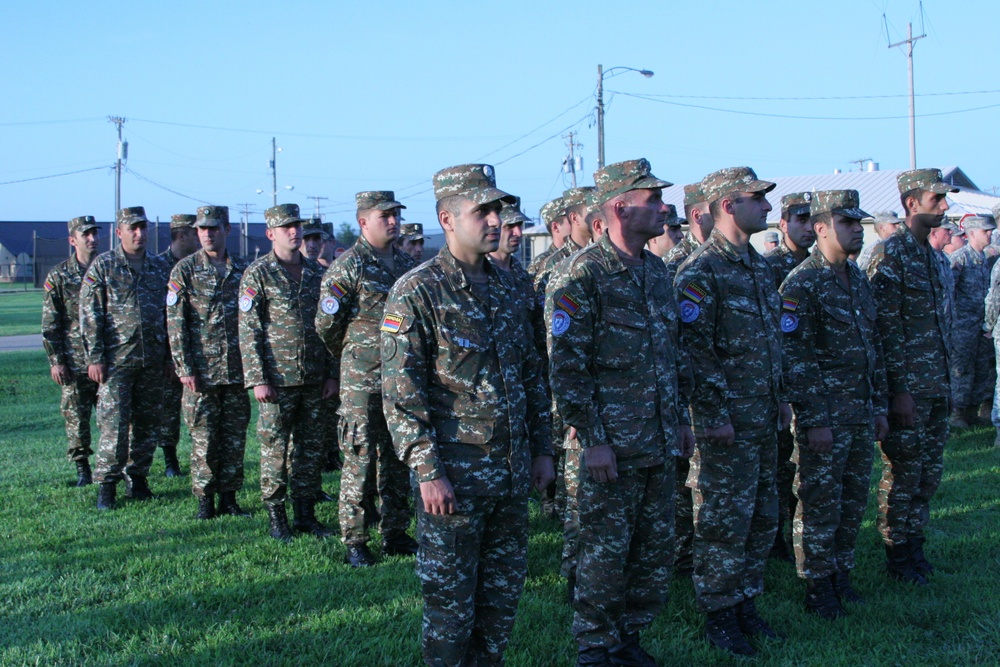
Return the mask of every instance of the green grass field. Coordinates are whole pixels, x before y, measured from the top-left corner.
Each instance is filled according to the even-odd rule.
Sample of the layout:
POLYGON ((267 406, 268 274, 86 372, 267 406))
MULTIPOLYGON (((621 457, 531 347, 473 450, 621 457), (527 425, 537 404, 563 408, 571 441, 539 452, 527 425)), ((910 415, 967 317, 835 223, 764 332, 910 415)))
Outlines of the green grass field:
POLYGON ((40 333, 43 293, 40 289, 23 292, 8 292, 0 293, 0 336, 35 334, 40 333))
MULTIPOLYGON (((196 507, 186 478, 164 479, 162 459, 158 453, 150 485, 159 498, 143 505, 126 501, 112 514, 95 511, 96 488, 75 489, 73 468, 65 459, 57 387, 49 380, 43 352, 0 353, 0 483, 4 496, 0 537, 0 665, 419 665, 420 599, 411 559, 389 558, 370 570, 352 571, 341 563, 343 546, 303 536, 287 547, 266 536, 266 515, 259 500, 257 441, 248 442, 247 482, 239 501, 254 513, 253 519, 224 518, 202 523, 193 519, 196 507)), ((768 563, 767 591, 758 604, 765 616, 790 635, 786 643, 765 645, 756 661, 736 661, 706 646, 690 582, 674 582, 669 603, 643 641, 663 665, 927 666, 1000 664, 1000 452, 992 447, 992 429, 960 433, 948 444, 945 480, 935 501, 927 552, 939 569, 930 586, 920 590, 889 582, 881 570, 883 555, 870 510, 860 536, 856 587, 870 602, 838 623, 823 622, 802 612, 802 588, 789 564, 768 563)), ((567 666, 575 663, 571 609, 563 602, 564 586, 557 573, 561 536, 555 523, 540 518, 533 504, 528 579, 508 657, 509 666, 567 666)), ((322 521, 336 523, 336 507, 327 503, 317 508, 322 521)), ((338 476, 326 475, 324 488, 335 493, 338 476)))

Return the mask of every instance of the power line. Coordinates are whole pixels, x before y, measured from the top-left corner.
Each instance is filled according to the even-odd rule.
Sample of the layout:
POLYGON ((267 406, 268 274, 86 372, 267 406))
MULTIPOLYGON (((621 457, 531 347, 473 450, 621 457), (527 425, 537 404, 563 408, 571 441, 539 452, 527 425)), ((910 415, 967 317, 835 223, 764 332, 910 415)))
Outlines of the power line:
POLYGON ((104 117, 87 117, 89 118, 67 119, 43 120, 23 121, 0 122, 0 126, 27 126, 40 125, 63 124, 90 122, 104 120, 104 117))
POLYGON ((161 184, 156 182, 126 166, 127 167, 123 167, 126 172, 153 186, 186 199, 212 206, 213 202, 200 199, 186 195, 161 184))
POLYGON ((111 167, 109 164, 101 166, 56 174, 29 178, 4 182, 0 182, 0 186, 27 182, 54 178, 77 174, 91 171, 107 169, 111 167))
MULTIPOLYGON (((687 99, 723 100, 744 101, 813 101, 879 99, 891 99, 908 97, 908 94, 851 96, 788 97, 768 97, 734 96, 685 95, 669 94, 654 94, 644 93, 645 97, 656 98, 687 99)), ((1000 90, 980 90, 978 91, 963 91, 915 94, 919 97, 950 96, 1000 93, 1000 90)))
POLYGON ((486 154, 481 157, 476 159, 476 162, 480 162, 486 158, 491 156, 512 145, 543 128, 571 111, 585 102, 591 100, 591 95, 588 95, 556 116, 547 121, 541 125, 497 149, 486 154))

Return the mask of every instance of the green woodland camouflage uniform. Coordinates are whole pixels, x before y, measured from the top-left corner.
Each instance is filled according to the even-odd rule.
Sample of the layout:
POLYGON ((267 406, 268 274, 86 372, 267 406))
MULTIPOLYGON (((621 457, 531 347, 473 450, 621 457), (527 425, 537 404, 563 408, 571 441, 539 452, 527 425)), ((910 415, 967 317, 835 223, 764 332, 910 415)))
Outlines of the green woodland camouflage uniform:
MULTIPOLYGON (((540 210, 540 217, 543 223, 551 230, 551 226, 554 221, 565 213, 565 207, 561 197, 544 204, 540 210)), ((527 268, 528 272, 534 280, 538 275, 548 258, 559 249, 553 242, 547 249, 534 258, 527 268)))
MULTIPOLYGON (((723 611, 763 592, 763 569, 776 533, 778 509, 775 484, 778 401, 781 379, 781 340, 778 324, 780 300, 769 264, 750 246, 745 257, 717 229, 680 269, 675 282, 679 301, 682 347, 688 352, 695 380, 691 406, 696 442, 687 483, 694 493, 694 582, 698 605, 705 612, 723 611), (713 445, 701 436, 706 428, 732 425, 736 440, 728 447, 713 445)), ((775 184, 758 180, 751 168, 729 168, 706 176, 702 184, 709 202, 735 192, 769 192, 775 184)))
MULTIPOLYGON (((107 381, 98 390, 97 417, 100 433, 94 478, 99 483, 120 481, 123 471, 130 477, 148 477, 157 442, 167 350, 164 301, 170 268, 162 258, 146 253, 140 274, 132 268, 123 250, 119 248, 97 256, 83 279, 80 292, 80 328, 86 365, 107 364, 107 381)), ((142 206, 121 209, 116 217, 118 226, 146 225, 148 221, 142 206)))
MULTIPOLYGON (((854 546, 867 502, 872 466, 875 416, 887 414, 885 373, 876 321, 876 307, 871 287, 861 270, 851 262, 846 263, 849 287, 842 283, 817 247, 808 258, 792 271, 781 287, 785 390, 793 409, 795 424, 795 493, 798 500, 794 530, 794 543, 799 577, 818 580, 854 569, 854 546), (813 452, 808 446, 807 429, 829 427, 833 436, 833 449, 826 453, 813 452)), ((859 208, 856 190, 814 192, 813 213, 831 212, 859 219, 869 216, 859 208)))
MULTIPOLYGON (((950 371, 954 411, 978 407, 981 403, 991 399, 996 380, 994 354, 992 341, 984 334, 985 301, 990 285, 990 270, 985 253, 975 250, 970 242, 950 255, 951 270, 954 280, 953 318, 950 343, 952 355, 950 371)), ((977 216, 963 221, 964 229, 995 229, 995 223, 983 216, 977 216)))
MULTIPOLYGON (((184 418, 192 439, 191 460, 192 491, 196 497, 239 491, 243 486, 246 436, 251 411, 249 398, 243 384, 243 370, 239 347, 238 308, 240 285, 247 263, 227 252, 224 274, 220 273, 203 249, 177 262, 172 272, 167 295, 167 325, 174 366, 178 377, 196 377, 199 389, 195 392, 185 389, 183 400, 184 418)), ((196 227, 215 227, 228 224, 228 207, 207 206, 198 208, 196 227)))
MULTIPOLYGON (((90 421, 97 400, 98 384, 89 379, 83 357, 83 349, 79 324, 79 295, 86 268, 79 263, 74 252, 70 258, 54 267, 45 279, 41 328, 44 346, 51 366, 64 365, 73 378, 61 386, 61 411, 65 421, 68 447, 67 456, 70 461, 86 461, 92 455, 90 421)), ((92 216, 81 216, 68 221, 68 230, 70 235, 77 231, 82 233, 99 227, 92 216)))
MULTIPOLYGON (((319 429, 323 382, 332 377, 332 364, 314 325, 321 290, 322 266, 303 256, 301 280, 296 280, 272 251, 254 262, 244 272, 239 295, 239 338, 246 388, 270 384, 277 392, 276 403, 260 403, 257 429, 261 447, 261 486, 263 502, 268 505, 283 505, 290 490, 293 500, 307 502, 315 498, 320 490, 322 469, 323 445, 319 429)), ((283 204, 268 209, 265 215, 269 228, 291 225, 301 222, 297 205, 283 204)))
MULTIPOLYGON (((453 515, 426 514, 418 494, 416 499, 420 548, 416 563, 423 594, 423 655, 427 665, 502 664, 527 570, 528 497, 532 456, 551 455, 547 389, 526 317, 510 277, 486 262, 489 284, 471 284, 446 246, 432 259, 406 275, 391 290, 381 327, 382 383, 386 417, 398 456, 412 469, 418 483, 446 477, 454 487, 457 509, 453 515)), ((440 171, 433 177, 437 199, 460 194, 479 205, 511 197, 495 187, 492 166, 465 165, 440 171)))
MULTIPOLYGON (((555 402, 567 425, 576 427, 585 462, 588 448, 604 445, 613 447, 619 476, 616 483, 599 483, 582 473, 578 495, 580 522, 574 626, 575 639, 580 647, 613 647, 649 625, 664 602, 672 564, 674 464, 679 423, 688 423, 685 407, 690 376, 678 346, 677 309, 662 260, 645 250, 639 265, 623 260, 607 235, 575 256, 557 273, 546 300, 546 320, 549 326, 550 377, 555 402)), ((671 185, 652 176, 646 159, 616 163, 594 173, 601 203, 630 190, 663 188, 671 185)))
MULTIPOLYGON (((884 464, 878 495, 879 511, 878 528, 886 545, 896 546, 914 539, 923 539, 923 530, 929 519, 929 503, 941 481, 944 445, 948 437, 949 369, 948 329, 945 308, 944 271, 931 255, 929 245, 918 241, 905 223, 897 233, 889 237, 874 255, 868 273, 877 304, 877 321, 883 348, 890 404, 894 395, 910 393, 915 403, 914 426, 910 429, 894 423, 880 447, 884 464)), ((898 178, 900 193, 917 188, 935 192, 948 192, 952 189, 941 181, 940 171, 931 169, 902 172, 898 178)))
MULTIPOLYGON (((395 454, 383 414, 380 369, 379 332, 389 291, 399 278, 416 264, 410 256, 392 247, 389 261, 379 255, 364 236, 329 266, 323 277, 320 306, 316 318, 316 329, 333 359, 333 377, 339 377, 339 419, 342 466, 339 502, 339 519, 344 544, 365 545, 369 539, 365 524, 374 523, 365 499, 377 488, 381 503, 381 531, 386 545, 403 538, 410 522, 411 512, 408 501, 410 490, 408 471, 395 454)), ((372 209, 389 210, 403 208, 390 190, 357 193, 358 211, 372 209)))

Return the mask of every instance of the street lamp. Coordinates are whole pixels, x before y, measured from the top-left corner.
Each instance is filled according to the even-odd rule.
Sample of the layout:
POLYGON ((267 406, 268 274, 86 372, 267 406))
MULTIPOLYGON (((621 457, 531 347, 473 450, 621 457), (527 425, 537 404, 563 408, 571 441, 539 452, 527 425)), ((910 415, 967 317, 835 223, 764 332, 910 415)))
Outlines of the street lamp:
POLYGON ((603 70, 602 65, 598 64, 597 108, 598 144, 598 169, 603 168, 605 163, 604 138, 604 114, 603 91, 603 81, 606 75, 615 76, 612 72, 619 69, 619 73, 630 71, 639 73, 646 78, 652 77, 655 73, 649 70, 618 66, 603 70))
MULTIPOLYGON (((286 185, 280 190, 275 187, 275 190, 269 193, 272 198, 273 206, 277 206, 277 194, 282 190, 286 190, 290 191, 294 190, 294 185, 286 185)), ((265 194, 265 191, 261 189, 256 189, 256 194, 265 194)))

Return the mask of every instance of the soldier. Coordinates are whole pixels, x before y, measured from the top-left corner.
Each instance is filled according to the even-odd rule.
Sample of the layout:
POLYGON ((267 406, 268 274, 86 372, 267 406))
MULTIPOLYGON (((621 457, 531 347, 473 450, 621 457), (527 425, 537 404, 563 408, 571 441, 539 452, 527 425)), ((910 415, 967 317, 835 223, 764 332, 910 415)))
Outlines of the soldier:
POLYGON ((337 393, 332 361, 314 327, 321 289, 322 272, 318 264, 300 254, 302 222, 297 204, 281 204, 265 211, 266 234, 272 245, 272 251, 255 261, 245 270, 240 288, 239 340, 246 388, 252 389, 259 408, 257 431, 261 446, 261 496, 269 514, 269 535, 285 543, 292 539, 284 502, 290 489, 294 508, 294 529, 324 538, 335 534, 315 518, 315 501, 320 488, 323 450, 320 415, 323 401, 337 393))
POLYGON ((324 240, 324 233, 321 218, 314 217, 302 224, 302 244, 299 249, 302 255, 307 258, 314 261, 318 261, 323 250, 324 240))
POLYGON ((888 431, 885 372, 878 332, 875 325, 875 302, 870 284, 857 266, 847 260, 849 255, 860 250, 864 241, 861 220, 869 215, 859 208, 859 195, 854 189, 813 192, 811 202, 811 217, 817 244, 811 255, 789 274, 781 288, 785 388, 792 404, 795 426, 794 446, 796 509, 794 535, 798 576, 807 581, 806 608, 828 620, 844 616, 843 602, 863 602, 850 583, 857 533, 866 508, 873 455, 872 441, 883 439, 888 431))
POLYGON ((896 178, 906 216, 904 225, 875 252, 868 273, 876 297, 877 323, 881 337, 887 375, 891 431, 880 444, 884 466, 878 494, 879 509, 877 526, 886 547, 888 575, 895 580, 924 585, 933 570, 924 553, 924 529, 929 519, 929 504, 942 478, 944 445, 947 440, 950 391, 949 370, 948 322, 945 307, 945 271, 935 259, 927 240, 931 230, 941 225, 948 207, 945 194, 958 191, 943 182, 940 169, 919 169, 903 172, 896 178))
POLYGON ((895 211, 883 211, 872 214, 874 230, 879 239, 865 246, 862 250, 856 262, 859 267, 862 271, 866 271, 870 263, 872 255, 876 249, 887 238, 897 231, 902 220, 898 217, 895 211))
POLYGON ((664 259, 672 283, 679 267, 695 249, 707 241, 714 226, 704 194, 699 183, 684 185, 684 210, 688 225, 688 231, 683 240, 670 250, 664 259))
POLYGON ((407 470, 394 454, 382 407, 378 329, 383 317, 386 298, 393 284, 414 265, 413 258, 393 247, 399 232, 399 215, 404 207, 390 191, 369 191, 356 194, 357 214, 361 235, 354 245, 331 265, 323 277, 322 301, 316 319, 316 329, 333 359, 333 375, 339 379, 341 449, 343 458, 339 503, 341 538, 347 547, 344 561, 354 567, 368 567, 377 561, 368 547, 367 526, 376 522, 365 498, 376 490, 381 501, 381 531, 386 555, 411 555, 416 553, 417 543, 406 533, 411 514, 408 503, 409 484, 407 470))
POLYGON ((99 228, 93 216, 80 216, 68 221, 69 242, 73 249, 72 256, 52 269, 46 277, 41 326, 43 342, 50 364, 50 374, 54 382, 61 387, 61 411, 65 421, 68 446, 67 458, 76 464, 78 488, 93 483, 89 457, 92 453, 90 419, 97 400, 98 384, 91 380, 86 373, 79 321, 79 297, 82 280, 97 253, 99 238, 99 228))
POLYGON ((423 234, 423 225, 420 223, 407 223, 401 225, 399 237, 396 242, 396 247, 405 254, 411 257, 415 264, 420 264, 423 260, 423 255, 425 242, 425 238, 423 234))
MULTIPOLYGON (((177 447, 180 437, 181 407, 183 388, 175 372, 170 371, 163 386, 163 404, 161 413, 160 436, 159 445, 163 453, 165 465, 165 476, 174 477, 182 475, 177 455, 177 447)), ((182 259, 199 250, 198 235, 192 226, 197 216, 189 214, 173 214, 171 218, 170 227, 171 243, 168 249, 159 255, 167 261, 170 271, 182 259)), ((166 359, 171 363, 169 352, 166 359)))
POLYGON ((484 259, 498 247, 501 202, 512 197, 497 189, 491 165, 463 165, 442 170, 433 176, 438 216, 447 245, 432 259, 408 274, 391 290, 381 327, 384 408, 397 454, 411 469, 418 485, 416 500, 420 550, 416 561, 423 594, 423 656, 426 664, 444 666, 502 664, 526 574, 529 484, 541 491, 553 478, 546 386, 524 309, 511 278, 484 259))
MULTIPOLYGON (((1000 269, 996 268, 1000 266, 1000 262, 995 262, 990 274, 990 287, 985 302, 984 324, 983 328, 993 339, 996 364, 1000 367, 1000 329, 997 325, 1000 314, 1000 269)), ((997 431, 994 444, 995 447, 1000 447, 1000 393, 995 387, 991 416, 991 420, 997 431)), ((996 376, 998 377, 997 383, 1000 384, 1000 368, 996 376)), ((1000 208, 996 211, 1000 214, 1000 208)))
POLYGON ((547 359, 544 322, 544 295, 537 294, 534 290, 532 278, 516 256, 521 246, 524 224, 531 221, 520 209, 520 197, 514 197, 514 202, 503 202, 500 214, 501 223, 499 244, 497 250, 490 253, 488 257, 490 262, 499 269, 505 271, 517 286, 517 290, 523 301, 529 316, 529 321, 532 327, 537 350, 542 359, 547 359))
POLYGON ((983 332, 985 311, 984 306, 990 283, 988 263, 984 250, 989 245, 991 233, 997 227, 989 217, 973 216, 963 219, 963 225, 968 244, 950 255, 950 266, 953 277, 954 290, 950 372, 952 388, 952 410, 949 424, 955 428, 989 424, 992 390, 996 382, 992 343, 983 332))
POLYGON ((668 210, 663 232, 662 234, 650 240, 647 246, 652 253, 666 262, 666 257, 670 250, 671 250, 684 240, 680 217, 678 218, 675 205, 670 204, 666 204, 668 210))
POLYGON ((183 407, 185 421, 192 440, 191 463, 192 492, 198 500, 197 519, 211 519, 217 515, 250 516, 237 503, 236 495, 243 485, 246 435, 250 417, 250 402, 245 389, 239 344, 238 315, 239 286, 248 263, 227 253, 226 242, 230 227, 228 206, 204 206, 198 208, 194 224, 202 249, 178 262, 172 271, 167 294, 167 326, 174 366, 184 388, 183 407), (216 509, 216 494, 220 498, 216 509))
POLYGON ((97 420, 100 431, 94 478, 100 485, 97 501, 98 510, 115 509, 117 482, 125 477, 130 498, 141 501, 153 499, 147 480, 158 440, 164 381, 174 371, 168 366, 164 300, 170 269, 165 259, 146 252, 148 219, 142 206, 118 210, 116 234, 121 242, 119 249, 98 255, 81 282, 79 313, 83 355, 90 379, 98 384, 97 420))
POLYGON ((696 440, 687 484, 693 491, 694 515, 694 583, 698 607, 707 614, 706 637, 713 645, 739 655, 754 655, 748 637, 782 638, 758 614, 754 599, 763 592, 763 569, 777 529, 776 464, 777 432, 787 425, 791 412, 779 399, 781 376, 781 342, 778 324, 780 302, 771 267, 748 242, 752 234, 766 230, 770 205, 765 196, 776 184, 760 180, 749 166, 719 170, 705 177, 702 186, 715 226, 709 241, 693 253, 674 280, 680 298, 681 340, 690 357, 695 379, 691 408, 696 440))
POLYGON ((527 269, 532 278, 536 277, 550 255, 559 250, 565 242, 568 232, 568 222, 565 215, 565 207, 561 197, 544 204, 540 211, 540 217, 553 240, 548 248, 533 259, 527 269))
MULTIPOLYGON (((950 221, 945 220, 939 228, 933 230, 929 238, 931 244, 935 249, 940 251, 946 255, 950 255, 965 246, 967 242, 965 231, 958 225, 950 221), (947 239, 943 244, 938 241, 947 233, 947 239)), ((950 260, 948 265, 950 268, 950 260)))
POLYGON ((587 472, 581 475, 578 497, 580 522, 574 626, 579 665, 656 664, 640 645, 640 632, 650 625, 665 599, 672 552, 674 475, 672 454, 689 455, 693 440, 684 408, 690 377, 678 348, 677 311, 663 262, 643 248, 646 242, 661 233, 668 208, 662 201, 662 189, 671 185, 653 176, 646 159, 611 164, 595 173, 594 178, 608 229, 599 242, 574 255, 557 273, 546 300, 546 321, 550 323, 548 340, 553 397, 566 424, 575 427, 587 472))
POLYGON ((780 241, 778 231, 767 231, 764 236, 764 244, 765 254, 778 248, 780 241))
POLYGON ((335 253, 338 244, 333 234, 333 227, 332 223, 321 223, 322 233, 322 248, 320 253, 316 260, 324 269, 329 267, 335 258, 335 253))

